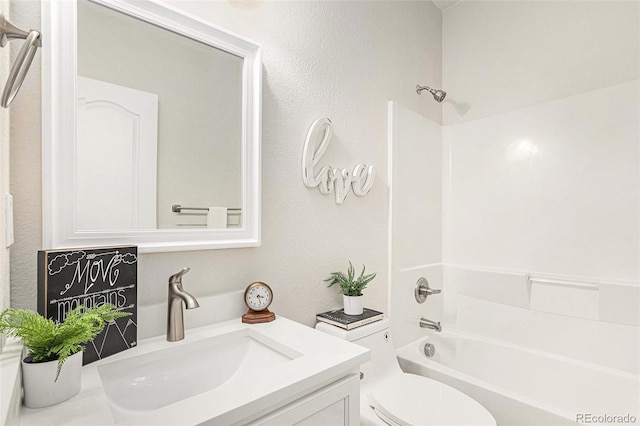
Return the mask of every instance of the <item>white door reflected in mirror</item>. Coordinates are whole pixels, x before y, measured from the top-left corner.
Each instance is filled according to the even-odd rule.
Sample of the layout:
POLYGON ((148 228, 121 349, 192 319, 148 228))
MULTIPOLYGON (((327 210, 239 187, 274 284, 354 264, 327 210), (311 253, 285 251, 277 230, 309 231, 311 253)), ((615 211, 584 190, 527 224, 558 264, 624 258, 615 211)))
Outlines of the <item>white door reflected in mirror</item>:
POLYGON ((158 103, 158 95, 78 76, 76 167, 77 194, 76 201, 77 226, 79 230, 139 229, 156 229, 156 178, 158 103))

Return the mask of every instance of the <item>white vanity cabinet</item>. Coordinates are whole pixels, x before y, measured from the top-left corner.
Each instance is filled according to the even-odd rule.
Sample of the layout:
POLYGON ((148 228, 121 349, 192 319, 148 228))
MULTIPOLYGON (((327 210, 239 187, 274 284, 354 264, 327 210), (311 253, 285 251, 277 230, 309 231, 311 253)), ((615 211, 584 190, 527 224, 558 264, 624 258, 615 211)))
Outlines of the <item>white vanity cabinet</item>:
POLYGON ((292 402, 272 412, 247 423, 240 423, 249 426, 270 426, 293 425, 316 426, 337 425, 353 426, 359 424, 359 374, 352 374, 346 377, 292 402))

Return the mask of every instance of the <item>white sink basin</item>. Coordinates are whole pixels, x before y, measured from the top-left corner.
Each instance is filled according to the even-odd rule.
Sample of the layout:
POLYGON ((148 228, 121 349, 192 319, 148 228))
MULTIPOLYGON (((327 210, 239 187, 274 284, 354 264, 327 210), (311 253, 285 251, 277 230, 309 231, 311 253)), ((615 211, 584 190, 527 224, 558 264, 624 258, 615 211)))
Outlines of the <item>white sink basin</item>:
POLYGON ((262 373, 265 366, 273 367, 290 361, 300 356, 300 354, 248 328, 193 342, 183 342, 172 344, 165 349, 101 365, 98 370, 114 419, 118 421, 161 408, 174 403, 246 378, 254 378, 262 373))

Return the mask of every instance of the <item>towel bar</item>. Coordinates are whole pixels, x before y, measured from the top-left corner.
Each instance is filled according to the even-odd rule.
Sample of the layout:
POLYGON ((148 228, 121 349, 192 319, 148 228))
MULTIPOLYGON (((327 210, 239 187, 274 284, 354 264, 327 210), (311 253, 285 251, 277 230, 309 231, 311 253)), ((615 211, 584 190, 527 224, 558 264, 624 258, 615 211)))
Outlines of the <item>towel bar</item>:
MULTIPOLYGON (((178 213, 182 213, 182 210, 187 210, 208 211, 210 207, 184 207, 178 204, 174 204, 173 206, 172 204, 172 212, 178 213)), ((239 208, 228 208, 227 211, 228 211, 228 215, 239 215, 243 209, 239 208)))
POLYGON ((18 39, 24 39, 26 40, 18 54, 16 60, 11 69, 0 100, 0 105, 7 109, 17 94, 24 80, 35 55, 37 48, 41 46, 41 35, 38 31, 32 30, 28 32, 20 29, 7 20, 1 10, 0 12, 0 47, 4 47, 9 40, 18 39))

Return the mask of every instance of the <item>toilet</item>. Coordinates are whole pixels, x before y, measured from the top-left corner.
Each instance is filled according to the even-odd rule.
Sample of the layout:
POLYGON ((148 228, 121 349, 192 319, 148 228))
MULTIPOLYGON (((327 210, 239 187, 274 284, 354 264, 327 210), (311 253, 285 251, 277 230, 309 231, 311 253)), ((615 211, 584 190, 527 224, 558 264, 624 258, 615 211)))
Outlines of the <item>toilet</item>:
POLYGON ((424 426, 465 425, 496 426, 496 422, 492 415, 480 404, 472 398, 452 387, 429 378, 403 372, 398 363, 389 329, 389 319, 385 319, 348 331, 322 322, 316 323, 316 329, 368 348, 371 352, 371 360, 361 366, 361 384, 360 405, 361 425, 424 426))

